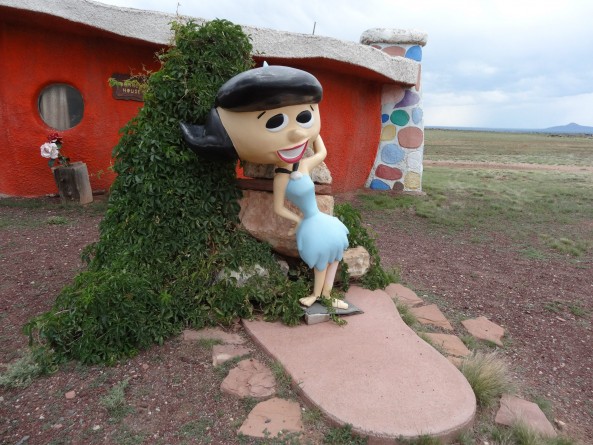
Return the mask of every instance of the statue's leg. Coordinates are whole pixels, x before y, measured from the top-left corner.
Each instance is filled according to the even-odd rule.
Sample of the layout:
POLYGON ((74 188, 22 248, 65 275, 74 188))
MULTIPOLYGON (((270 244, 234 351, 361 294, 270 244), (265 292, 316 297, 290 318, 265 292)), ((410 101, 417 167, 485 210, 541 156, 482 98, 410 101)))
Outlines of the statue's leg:
MULTIPOLYGON (((333 288, 335 277, 339 263, 337 260, 332 263, 330 263, 326 269, 327 272, 324 279, 322 294, 323 298, 331 298, 331 292, 333 288)), ((348 309, 348 304, 342 300, 334 298, 330 301, 332 301, 332 307, 342 309, 348 309)))
POLYGON ((326 277, 328 266, 322 271, 314 267, 314 289, 312 295, 299 299, 299 302, 305 306, 309 307, 319 298, 320 298, 326 277))
POLYGON ((321 293, 324 297, 331 297, 331 291, 333 288, 336 273, 339 262, 335 261, 329 265, 326 269, 326 273, 323 285, 323 289, 321 293))

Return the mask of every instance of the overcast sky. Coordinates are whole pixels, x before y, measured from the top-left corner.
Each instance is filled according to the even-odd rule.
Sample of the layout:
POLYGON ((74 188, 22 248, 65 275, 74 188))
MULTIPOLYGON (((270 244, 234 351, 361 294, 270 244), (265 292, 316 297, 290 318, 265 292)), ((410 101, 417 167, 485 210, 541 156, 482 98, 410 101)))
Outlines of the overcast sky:
POLYGON ((135 0, 100 0, 106 3, 129 7, 175 13, 208 19, 223 18, 239 24, 311 34, 315 22, 315 34, 357 42, 362 32, 373 27, 414 29, 426 32, 429 38, 423 54, 423 84, 425 125, 502 128, 542 128, 574 122, 593 127, 593 1, 586 0, 272 0, 135 0))

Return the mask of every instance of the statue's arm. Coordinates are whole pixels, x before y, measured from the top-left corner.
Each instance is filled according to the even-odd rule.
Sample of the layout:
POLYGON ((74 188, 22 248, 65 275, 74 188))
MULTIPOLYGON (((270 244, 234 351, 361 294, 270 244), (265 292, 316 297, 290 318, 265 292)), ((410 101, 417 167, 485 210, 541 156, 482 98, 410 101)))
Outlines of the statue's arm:
POLYGON ((301 217, 287 208, 284 203, 286 186, 288 185, 289 175, 280 173, 276 175, 274 179, 273 186, 273 196, 274 210, 276 214, 282 217, 292 221, 298 225, 301 221, 301 217))
POLYGON ((323 141, 320 135, 319 135, 313 144, 313 155, 301 161, 305 168, 305 173, 309 173, 318 165, 323 162, 327 155, 327 150, 323 141))

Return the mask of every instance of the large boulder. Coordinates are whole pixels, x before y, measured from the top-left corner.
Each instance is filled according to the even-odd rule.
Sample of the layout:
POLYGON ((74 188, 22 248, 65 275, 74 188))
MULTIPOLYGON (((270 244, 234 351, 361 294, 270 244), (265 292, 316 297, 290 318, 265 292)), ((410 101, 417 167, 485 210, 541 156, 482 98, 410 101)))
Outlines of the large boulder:
MULTIPOLYGON (((243 197, 239 202, 241 209, 239 215, 242 227, 249 233, 260 241, 268 242, 277 253, 292 257, 299 257, 294 233, 289 234, 294 228, 294 223, 277 215, 273 209, 273 194, 270 192, 247 190, 243 190, 243 197)), ((333 214, 334 198, 328 195, 317 195, 316 198, 319 210, 330 215, 333 214)), ((297 208, 287 201, 286 206, 297 214, 301 214, 297 208)))

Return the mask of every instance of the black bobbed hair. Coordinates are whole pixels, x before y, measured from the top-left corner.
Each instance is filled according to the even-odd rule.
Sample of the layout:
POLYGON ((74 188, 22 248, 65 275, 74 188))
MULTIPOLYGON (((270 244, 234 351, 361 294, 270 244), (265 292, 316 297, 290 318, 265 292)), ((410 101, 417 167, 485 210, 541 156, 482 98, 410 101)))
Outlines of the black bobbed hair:
POLYGON ((238 112, 255 111, 263 111, 292 105, 320 103, 322 96, 322 87, 316 77, 309 73, 295 68, 283 66, 265 66, 249 70, 235 76, 221 86, 217 94, 214 106, 238 112))

